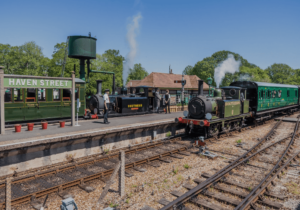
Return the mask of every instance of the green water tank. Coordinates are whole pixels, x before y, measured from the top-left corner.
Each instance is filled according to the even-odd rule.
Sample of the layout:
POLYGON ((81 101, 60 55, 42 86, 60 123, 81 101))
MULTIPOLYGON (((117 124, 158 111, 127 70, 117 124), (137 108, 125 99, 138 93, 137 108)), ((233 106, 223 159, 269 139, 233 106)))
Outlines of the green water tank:
POLYGON ((96 40, 98 39, 88 36, 69 36, 68 51, 68 57, 72 58, 83 59, 96 59, 96 40))

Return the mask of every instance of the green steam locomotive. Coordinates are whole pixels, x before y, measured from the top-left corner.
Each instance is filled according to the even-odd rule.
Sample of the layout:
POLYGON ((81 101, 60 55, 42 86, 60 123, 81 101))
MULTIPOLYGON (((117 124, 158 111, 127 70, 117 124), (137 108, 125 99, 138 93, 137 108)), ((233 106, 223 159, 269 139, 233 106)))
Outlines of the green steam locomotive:
POLYGON ((186 133, 190 134, 195 133, 202 135, 206 138, 216 136, 221 133, 225 133, 231 130, 238 130, 243 127, 246 121, 253 121, 255 122, 264 121, 271 118, 275 114, 281 112, 293 113, 299 109, 299 87, 294 85, 277 84, 260 82, 242 81, 237 81, 230 84, 229 86, 214 90, 213 97, 203 95, 203 82, 201 79, 199 82, 198 96, 190 100, 188 107, 188 111, 184 111, 184 116, 175 120, 179 123, 186 124, 186 133))

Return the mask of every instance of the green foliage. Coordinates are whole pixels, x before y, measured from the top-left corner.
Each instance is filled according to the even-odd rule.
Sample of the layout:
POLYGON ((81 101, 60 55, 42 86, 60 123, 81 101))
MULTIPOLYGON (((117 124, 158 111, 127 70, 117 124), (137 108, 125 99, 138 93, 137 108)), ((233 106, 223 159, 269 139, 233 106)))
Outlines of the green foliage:
POLYGON ((120 205, 118 204, 110 203, 109 206, 110 207, 114 208, 120 205))
POLYGON ((144 69, 140 63, 138 64, 134 64, 134 66, 132 70, 130 67, 129 72, 129 73, 126 83, 127 83, 131 80, 141 80, 145 78, 147 75, 148 77, 148 72, 144 69))
POLYGON ((300 74, 299 70, 295 70, 293 69, 289 66, 285 64, 277 64, 275 63, 267 68, 266 71, 273 83, 287 84, 291 84, 298 85, 300 77, 299 79, 300 74))
POLYGON ((178 168, 174 169, 173 170, 172 172, 174 173, 175 176, 178 172, 178 168))
POLYGON ((166 135, 166 137, 170 137, 171 136, 171 132, 169 131, 166 135))
POLYGON ((239 143, 242 143, 242 139, 240 139, 235 142, 239 143))
MULTIPOLYGON (((115 74, 115 86, 117 87, 121 87, 123 83, 122 75, 123 69, 123 65, 124 57, 119 54, 119 50, 108 50, 103 54, 101 55, 97 54, 96 59, 91 61, 91 70, 114 72, 115 74)), ((97 90, 96 87, 96 80, 101 80, 103 81, 102 86, 102 90, 109 89, 111 94, 112 89, 113 79, 113 75, 109 74, 95 73, 90 73, 89 78, 89 83, 87 83, 86 87, 86 91, 87 95, 91 95, 95 94, 97 90)))
POLYGON ((191 168, 192 167, 187 164, 184 164, 184 168, 187 169, 191 168))
MULTIPOLYGON (((241 62, 240 71, 234 74, 228 73, 225 74, 225 77, 222 82, 221 86, 228 86, 231 82, 239 80, 245 80, 265 82, 272 82, 267 72, 253 64, 249 63, 248 61, 238 54, 228 51, 220 51, 215 53, 210 57, 205 58, 201 61, 198 61, 191 70, 189 66, 184 70, 184 74, 191 75, 196 75, 207 83, 207 79, 210 75, 214 79, 214 70, 218 65, 221 62, 227 59, 228 54, 232 54, 236 60, 240 60, 241 62)), ((214 80, 212 86, 217 85, 214 80)))

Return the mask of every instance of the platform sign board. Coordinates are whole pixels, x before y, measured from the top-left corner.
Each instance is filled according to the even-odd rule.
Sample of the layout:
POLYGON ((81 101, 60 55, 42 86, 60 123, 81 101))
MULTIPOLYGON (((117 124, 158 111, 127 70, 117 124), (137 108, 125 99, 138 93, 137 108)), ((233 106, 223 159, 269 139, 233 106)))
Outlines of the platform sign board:
POLYGON ((4 79, 4 87, 11 88, 72 88, 72 80, 64 80, 48 79, 44 79, 26 78, 18 78, 12 77, 14 78, 6 77, 4 79))

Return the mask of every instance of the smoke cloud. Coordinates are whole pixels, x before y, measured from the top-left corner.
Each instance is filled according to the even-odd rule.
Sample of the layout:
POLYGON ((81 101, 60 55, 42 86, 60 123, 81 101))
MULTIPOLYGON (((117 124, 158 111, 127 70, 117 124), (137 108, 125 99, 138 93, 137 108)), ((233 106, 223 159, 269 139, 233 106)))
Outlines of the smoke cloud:
POLYGON ((137 45, 136 38, 139 28, 140 24, 140 20, 142 19, 141 13, 138 13, 137 15, 132 18, 130 22, 127 26, 127 34, 126 38, 130 48, 130 50, 126 57, 126 61, 123 66, 123 85, 125 86, 129 72, 129 68, 133 68, 134 62, 137 52, 137 45))
POLYGON ((218 65, 215 69, 214 72, 214 79, 216 83, 218 89, 223 79, 224 78, 226 73, 232 73, 232 74, 239 71, 239 68, 241 64, 241 62, 239 59, 237 62, 232 54, 228 54, 228 58, 220 63, 218 65))

